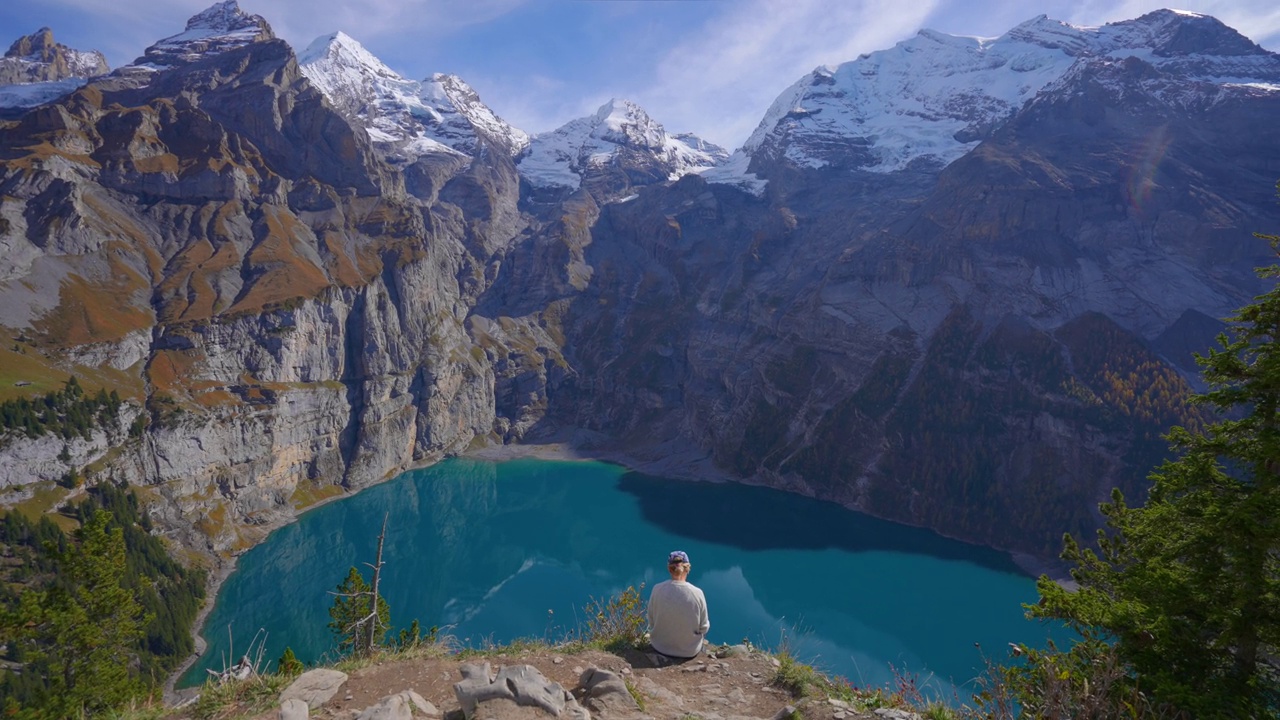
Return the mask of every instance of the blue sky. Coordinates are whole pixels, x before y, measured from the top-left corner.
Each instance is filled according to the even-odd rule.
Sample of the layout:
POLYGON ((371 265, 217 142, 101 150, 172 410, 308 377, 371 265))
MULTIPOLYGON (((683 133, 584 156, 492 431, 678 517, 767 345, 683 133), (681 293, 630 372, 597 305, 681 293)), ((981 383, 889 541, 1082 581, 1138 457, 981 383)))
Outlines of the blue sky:
MULTIPOLYGON (((732 149, 743 142, 779 93, 816 66, 850 61, 862 53, 889 47, 923 27, 960 35, 996 36, 1041 13, 1082 26, 1135 17, 1168 4, 1154 0, 590 0, 238 0, 244 10, 264 16, 278 35, 300 50, 317 36, 342 29, 403 75, 417 80, 435 72, 455 73, 471 84, 499 115, 528 132, 542 132, 592 112, 612 96, 636 100, 672 132, 692 131, 732 149)), ((0 4, 0 44, 47 25, 59 41, 76 48, 103 50, 113 68, 132 61, 153 41, 182 31, 187 18, 212 4, 214 0, 3 0, 0 4)), ((1274 0, 1180 0, 1175 7, 1213 15, 1270 50, 1280 51, 1280 4, 1274 0)))

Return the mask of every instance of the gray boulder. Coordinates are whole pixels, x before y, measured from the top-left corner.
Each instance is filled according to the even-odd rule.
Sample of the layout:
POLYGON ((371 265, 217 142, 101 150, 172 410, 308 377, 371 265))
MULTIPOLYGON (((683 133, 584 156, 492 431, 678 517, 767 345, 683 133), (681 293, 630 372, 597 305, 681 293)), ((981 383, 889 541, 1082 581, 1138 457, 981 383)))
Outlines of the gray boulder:
POLYGON ((460 670, 464 680, 454 685, 455 694, 464 713, 468 718, 483 717, 507 718, 528 716, 528 707, 547 715, 585 720, 590 717, 566 689, 543 676, 534 666, 520 665, 500 668, 496 676, 492 675, 489 663, 463 665, 460 670))
POLYGON ((596 714, 611 714, 639 711, 639 706, 629 690, 623 677, 617 673, 592 666, 584 671, 580 678, 580 684, 586 693, 586 707, 596 714))
POLYGON ((306 702, 300 699, 293 698, 282 701, 278 714, 279 720, 306 720, 310 717, 309 708, 306 702))
POLYGON ((402 693, 383 698, 379 703, 360 712, 357 716, 357 720, 411 720, 412 716, 411 706, 402 693))
POLYGON ((328 669, 315 669, 306 672, 301 675, 282 692, 280 700, 283 709, 284 704, 290 700, 296 699, 305 703, 310 710, 316 710, 335 695, 340 687, 347 681, 348 675, 339 671, 328 669))

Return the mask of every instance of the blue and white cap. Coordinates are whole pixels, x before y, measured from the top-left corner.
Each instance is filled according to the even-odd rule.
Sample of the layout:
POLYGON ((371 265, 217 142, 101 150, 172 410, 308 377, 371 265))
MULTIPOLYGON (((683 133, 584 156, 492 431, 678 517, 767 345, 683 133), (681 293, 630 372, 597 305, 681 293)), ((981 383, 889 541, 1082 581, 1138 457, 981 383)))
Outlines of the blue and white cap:
POLYGON ((689 558, 686 552, 679 550, 670 553, 668 559, 668 564, 683 563, 690 563, 689 558))

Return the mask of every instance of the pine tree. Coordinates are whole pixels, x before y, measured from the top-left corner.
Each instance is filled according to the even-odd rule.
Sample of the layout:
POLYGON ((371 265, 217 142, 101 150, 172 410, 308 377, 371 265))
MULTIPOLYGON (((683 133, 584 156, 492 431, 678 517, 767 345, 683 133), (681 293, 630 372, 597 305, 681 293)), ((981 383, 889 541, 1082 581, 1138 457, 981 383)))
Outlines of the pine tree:
POLYGON ((301 674, 304 669, 303 663, 299 661, 291 647, 287 647, 282 655, 277 661, 277 671, 279 675, 293 676, 301 674))
POLYGON ((373 590, 356 567, 351 567, 346 578, 338 585, 334 602, 330 609, 331 621, 328 626, 339 640, 340 651, 366 655, 374 645, 382 642, 390 626, 389 607, 382 595, 378 595, 376 619, 370 611, 373 590), (374 622, 373 643, 370 642, 370 622, 374 622))
POLYGON ((102 510, 91 515, 76 533, 76 541, 62 558, 62 581, 46 590, 24 592, 17 612, 24 635, 16 639, 26 647, 29 666, 50 668, 47 680, 51 700, 58 705, 57 710, 69 716, 115 707, 143 692, 143 684, 136 672, 136 659, 144 627, 149 620, 131 591, 120 583, 126 574, 125 545, 120 527, 110 528, 111 514, 102 510))
MULTIPOLYGON (((1043 577, 1040 582, 1041 604, 1031 610, 1034 616, 1065 619, 1086 637, 1082 652, 1110 642, 1143 689, 1156 699, 1199 717, 1272 717, 1280 708, 1280 669, 1275 665, 1280 648, 1280 285, 1231 317, 1230 335, 1219 336, 1220 348, 1199 359, 1209 391, 1195 400, 1218 411, 1223 419, 1196 433, 1176 426, 1167 437, 1181 456, 1165 463, 1152 474, 1153 487, 1145 506, 1129 507, 1117 490, 1102 510, 1109 528, 1100 532, 1097 553, 1068 537, 1063 557, 1074 564, 1078 591, 1069 591, 1043 577)), ((1262 278, 1280 278, 1280 264, 1258 269, 1262 278)), ((1275 249, 1280 238, 1268 238, 1275 249)))

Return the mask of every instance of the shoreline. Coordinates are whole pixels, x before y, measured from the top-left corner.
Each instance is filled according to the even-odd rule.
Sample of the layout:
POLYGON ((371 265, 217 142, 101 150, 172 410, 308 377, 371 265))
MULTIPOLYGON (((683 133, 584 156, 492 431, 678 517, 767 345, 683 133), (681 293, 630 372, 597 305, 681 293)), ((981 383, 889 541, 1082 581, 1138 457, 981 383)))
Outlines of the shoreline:
MULTIPOLYGON (((445 460, 456 458, 501 462, 525 459, 553 461, 607 462, 621 466, 630 471, 687 481, 718 484, 732 482, 763 487, 772 487, 731 477, 714 466, 705 453, 691 446, 666 448, 673 451, 651 460, 641 458, 621 450, 597 448, 567 440, 550 440, 545 442, 525 444, 491 445, 413 465, 356 491, 346 491, 323 499, 285 517, 280 521, 259 526, 263 532, 249 549, 262 543, 272 533, 297 521, 302 515, 331 503, 353 497, 363 490, 389 481, 407 472, 433 466, 445 460)), ((169 676, 162 687, 165 704, 175 704, 198 692, 201 686, 177 688, 176 683, 204 654, 207 648, 204 625, 214 606, 221 587, 236 569, 238 558, 246 550, 218 561, 210 570, 205 602, 198 613, 192 629, 195 650, 169 676)), ((1071 580, 1064 567, 1028 554, 982 545, 948 535, 934 529, 878 518, 910 527, 921 527, 949 540, 992 550, 1007 555, 1018 569, 1033 580, 1045 574, 1060 584, 1070 584, 1071 580)), ((849 511, 875 517, 863 509, 828 500, 849 511)))

